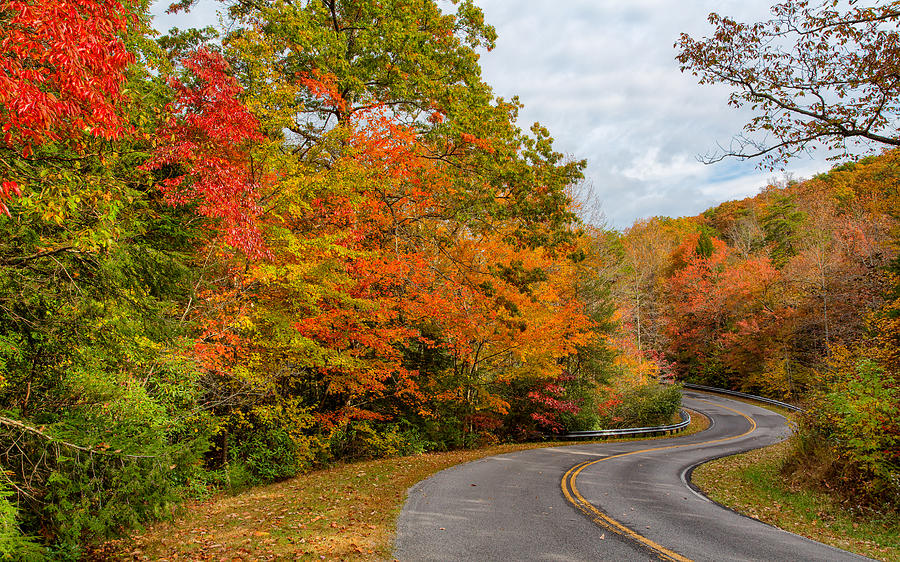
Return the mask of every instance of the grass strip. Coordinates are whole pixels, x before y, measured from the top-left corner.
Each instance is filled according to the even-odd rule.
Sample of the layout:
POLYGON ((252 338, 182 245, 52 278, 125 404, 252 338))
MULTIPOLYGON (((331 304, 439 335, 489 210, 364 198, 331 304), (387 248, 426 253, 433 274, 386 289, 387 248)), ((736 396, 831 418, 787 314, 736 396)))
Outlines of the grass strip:
MULTIPOLYGON (((408 488, 440 470, 488 456, 535 448, 586 443, 582 441, 498 445, 474 450, 465 450, 345 464, 299 476, 283 482, 254 488, 233 496, 220 495, 206 502, 188 504, 183 516, 173 521, 159 523, 127 539, 107 543, 94 556, 114 560, 285 560, 357 560, 390 559, 397 518, 405 501, 408 488)), ((678 435, 692 434, 709 427, 706 417, 692 411, 692 424, 678 435)), ((632 439, 605 439, 600 442, 636 440, 632 439)))
POLYGON ((832 546, 881 560, 900 562, 900 526, 896 520, 880 520, 876 518, 863 518, 848 512, 838 501, 822 491, 812 490, 793 485, 780 471, 794 444, 789 440, 770 447, 716 460, 698 467, 692 474, 692 479, 710 498, 743 514, 786 530, 832 546))

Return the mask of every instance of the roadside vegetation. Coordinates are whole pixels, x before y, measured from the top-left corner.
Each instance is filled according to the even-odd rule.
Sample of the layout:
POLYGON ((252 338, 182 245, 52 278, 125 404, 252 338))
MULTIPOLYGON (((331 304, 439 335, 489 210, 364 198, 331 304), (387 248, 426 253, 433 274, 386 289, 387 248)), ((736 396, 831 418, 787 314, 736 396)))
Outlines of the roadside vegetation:
POLYGON ((832 495, 836 504, 854 505, 857 514, 876 514, 877 520, 895 519, 900 511, 900 331, 900 260, 896 257, 900 235, 896 211, 900 206, 900 153, 895 151, 839 166, 810 180, 769 187, 756 197, 725 203, 696 217, 677 219, 658 218, 636 224, 620 238, 626 262, 645 264, 647 271, 627 270, 617 288, 632 304, 624 308, 625 326, 650 354, 660 357, 663 372, 681 380, 758 394, 803 405, 806 413, 796 417, 798 432, 782 468, 794 486, 832 495))
MULTIPOLYGON (((587 442, 549 442, 497 445, 482 448, 352 463, 312 472, 278 483, 228 494, 218 494, 205 500, 191 502, 174 521, 157 524, 128 538, 109 542, 93 551, 94 555, 115 560, 155 560, 163 558, 171 560, 216 560, 225 555, 243 560, 298 559, 302 560, 337 559, 361 560, 390 559, 397 518, 403 505, 409 487, 443 469, 488 456, 542 447, 574 445, 587 442)), ((692 413, 692 423, 678 435, 690 435, 708 427, 708 420, 700 414, 692 413)), ((634 439, 609 439, 604 441, 625 441, 634 439)))
POLYGON ((778 470, 793 489, 827 493, 836 506, 848 506, 859 518, 869 514, 876 525, 895 520, 900 509, 900 205, 900 137, 896 116, 900 85, 881 70, 895 66, 899 13, 896 2, 873 2, 866 6, 789 0, 773 6, 770 20, 742 24, 722 14, 710 15, 711 33, 699 39, 683 34, 677 44, 682 71, 695 75, 701 84, 723 84, 731 88, 730 105, 753 109, 753 117, 732 141, 707 157, 709 163, 728 158, 759 158, 763 167, 778 167, 810 146, 824 146, 835 159, 847 159, 830 171, 805 180, 788 177, 764 187, 757 196, 725 202, 695 217, 657 217, 637 222, 615 241, 627 267, 614 289, 632 339, 647 355, 659 357, 662 371, 676 379, 748 392, 803 404, 807 412, 798 418, 798 432, 778 470))

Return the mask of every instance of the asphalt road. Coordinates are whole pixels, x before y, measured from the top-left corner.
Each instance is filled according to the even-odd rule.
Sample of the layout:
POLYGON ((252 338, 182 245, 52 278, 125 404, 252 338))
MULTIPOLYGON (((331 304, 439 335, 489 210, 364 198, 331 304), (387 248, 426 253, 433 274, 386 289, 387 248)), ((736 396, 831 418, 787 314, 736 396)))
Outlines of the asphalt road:
POLYGON ((860 560, 864 558, 785 532, 714 504, 689 486, 687 476, 691 468, 710 459, 775 443, 789 436, 790 429, 782 416, 756 406, 705 393, 686 391, 683 405, 711 417, 710 429, 690 436, 658 440, 592 444, 531 450, 490 457, 447 469, 413 486, 399 519, 394 555, 399 561, 580 560, 721 560, 813 561, 860 560))

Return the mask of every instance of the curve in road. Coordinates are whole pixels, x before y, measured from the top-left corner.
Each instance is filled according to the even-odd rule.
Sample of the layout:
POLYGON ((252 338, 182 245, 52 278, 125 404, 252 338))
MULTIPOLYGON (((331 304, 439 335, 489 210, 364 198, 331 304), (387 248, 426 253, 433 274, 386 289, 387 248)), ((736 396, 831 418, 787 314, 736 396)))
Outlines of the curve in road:
POLYGON ((717 505, 691 487, 687 476, 692 468, 708 460, 776 443, 789 435, 790 429, 784 417, 763 408, 711 394, 684 391, 684 406, 709 416, 711 423, 706 432, 654 441, 611 442, 529 450, 482 459, 445 470, 411 488, 400 518, 394 556, 400 560, 861 560, 865 558, 777 529, 717 505))
MULTIPOLYGON (((567 500, 602 527, 638 542, 663 560, 685 562, 689 559, 663 546, 658 544, 629 528, 601 511, 582 496, 577 488, 576 479, 582 471, 598 463, 612 459, 637 454, 686 447, 698 446, 696 443, 682 443, 682 444, 658 446, 601 458, 596 460, 583 462, 567 471, 562 480, 561 485, 563 493, 567 500)), ((700 443, 704 445, 734 440, 749 434, 757 428, 757 424, 750 416, 726 406, 720 405, 720 407, 730 410, 747 419, 750 427, 743 433, 735 436, 713 439, 700 443)), ((695 490, 688 482, 684 472, 681 476, 684 484, 693 491, 695 490)))

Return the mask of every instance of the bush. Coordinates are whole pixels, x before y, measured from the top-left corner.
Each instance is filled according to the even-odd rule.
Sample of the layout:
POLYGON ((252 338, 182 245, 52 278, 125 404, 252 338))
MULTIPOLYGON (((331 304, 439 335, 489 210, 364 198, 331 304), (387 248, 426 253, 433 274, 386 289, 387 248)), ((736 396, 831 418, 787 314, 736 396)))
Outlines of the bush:
POLYGON ((446 413, 439 418, 424 418, 415 421, 415 427, 420 439, 426 444, 426 451, 445 451, 471 447, 473 443, 470 436, 465 430, 465 425, 461 419, 451 413, 446 413))
POLYGON ((240 465, 248 471, 251 483, 267 483, 291 477, 299 473, 302 468, 299 457, 299 451, 296 443, 285 430, 279 427, 272 428, 265 427, 259 428, 238 440, 231 450, 232 470, 239 470, 240 465))
POLYGON ((402 419, 401 423, 396 426, 399 433, 401 443, 400 454, 405 455, 414 455, 426 453, 437 449, 437 444, 428 438, 425 433, 414 425, 402 419))
MULTIPOLYGON (((19 528, 18 509, 9 499, 15 495, 5 487, 4 483, 0 482, 0 560, 14 560, 26 562, 32 560, 43 560, 46 555, 44 549, 34 542, 31 537, 24 536, 19 528)), ((4 470, 0 465, 0 471, 4 470)))
POLYGON ((102 355, 96 351, 90 359, 68 367, 54 392, 67 407, 40 412, 36 419, 22 419, 20 412, 10 411, 8 416, 21 419, 21 427, 11 422, 0 427, 0 439, 18 443, 18 447, 6 449, 2 457, 8 476, 22 493, 18 494, 20 527, 26 533, 41 537, 44 544, 53 549, 53 557, 59 559, 79 558, 83 545, 115 536, 127 529, 170 515, 181 499, 181 487, 198 468, 197 463, 207 444, 203 416, 196 414, 183 415, 186 405, 196 404, 192 373, 177 362, 166 362, 160 357, 151 373, 138 383, 129 373, 112 375, 104 368, 102 355))
POLYGON ((844 492, 860 503, 900 510, 900 389, 887 383, 883 369, 870 360, 863 359, 850 366, 845 361, 833 363, 833 380, 828 390, 820 395, 804 417, 799 442, 803 445, 795 451, 794 467, 800 466, 819 465, 815 472, 820 482, 839 481, 844 492), (829 454, 822 454, 821 449, 827 449, 829 454))
POLYGON ((333 432, 330 441, 332 455, 336 458, 351 460, 364 460, 401 455, 418 454, 434 448, 434 443, 423 437, 415 427, 410 425, 402 431, 398 424, 383 424, 377 425, 366 421, 349 422, 333 432))
POLYGON ((681 399, 680 386, 644 385, 624 392, 602 412, 598 419, 600 428, 613 428, 644 427, 669 424, 681 406, 681 399))
POLYGON ((583 373, 577 376, 567 372, 553 379, 538 378, 509 381, 504 387, 503 397, 509 404, 508 413, 502 417, 502 427, 490 430, 504 439, 518 442, 546 439, 549 434, 570 431, 588 430, 596 426, 598 415, 598 400, 601 396, 597 373, 583 373))

